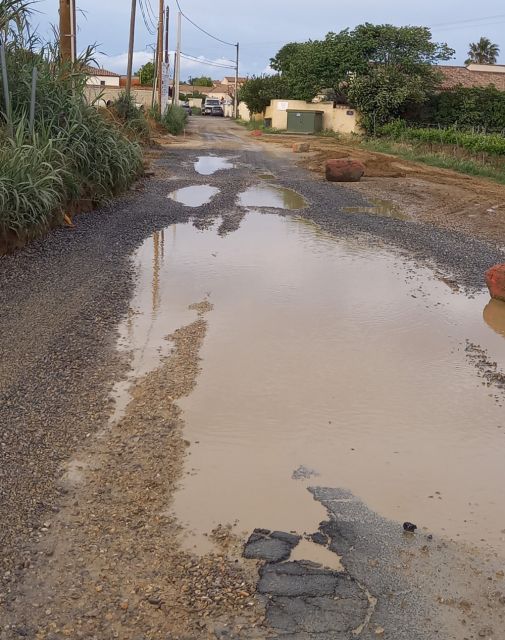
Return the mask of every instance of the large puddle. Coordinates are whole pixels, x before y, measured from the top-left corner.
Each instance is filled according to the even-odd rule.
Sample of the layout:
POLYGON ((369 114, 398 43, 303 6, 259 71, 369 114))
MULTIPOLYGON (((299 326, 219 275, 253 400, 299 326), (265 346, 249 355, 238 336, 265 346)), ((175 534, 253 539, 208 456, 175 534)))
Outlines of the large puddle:
POLYGON ((252 208, 273 208, 293 210, 304 209, 307 205, 303 197, 292 190, 274 185, 266 184, 259 184, 250 187, 239 195, 238 202, 240 206, 252 208))
POLYGON ((228 170, 234 168, 234 164, 227 158, 216 156, 202 156, 194 163, 194 167, 197 173, 201 175, 212 175, 217 172, 223 170, 228 170))
MULTIPOLYGON (((505 367, 505 304, 490 302, 486 293, 470 299, 390 253, 347 240, 336 239, 302 220, 252 212, 247 215, 238 231, 223 238, 213 229, 198 231, 190 225, 176 225, 149 239, 134 257, 140 277, 130 316, 123 329, 123 343, 134 349, 134 374, 156 366, 166 335, 195 318, 187 306, 208 297, 215 309, 207 316, 209 326, 202 353, 202 369, 195 391, 181 403, 186 425, 185 436, 191 443, 185 474, 171 508, 193 534, 188 545, 202 552, 212 547, 206 535, 219 524, 235 523, 238 534, 258 527, 312 533, 326 514, 305 488, 312 485, 348 488, 382 515, 464 541, 487 543, 504 552, 505 418, 493 390, 484 385, 464 352, 467 339, 489 350, 491 360, 505 367)), ((301 552, 312 555, 306 544, 301 552)))
POLYGON ((207 185, 194 185, 185 187, 172 192, 168 197, 174 201, 182 204, 185 206, 196 208, 204 205, 210 202, 215 195, 219 192, 218 188, 207 185))

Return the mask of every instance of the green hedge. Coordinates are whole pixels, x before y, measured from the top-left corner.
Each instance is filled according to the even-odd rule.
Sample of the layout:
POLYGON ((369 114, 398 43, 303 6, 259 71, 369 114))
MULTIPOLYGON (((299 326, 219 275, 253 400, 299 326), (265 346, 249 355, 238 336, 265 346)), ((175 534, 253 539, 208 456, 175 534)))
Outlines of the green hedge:
POLYGON ((500 91, 491 85, 485 88, 476 87, 472 88, 458 87, 449 91, 444 91, 434 95, 423 105, 407 105, 402 113, 401 117, 415 123, 437 125, 445 127, 458 126, 459 128, 476 129, 480 131, 495 132, 505 132, 505 91, 500 91))
POLYGON ((405 121, 397 120, 380 128, 378 134, 396 140, 429 144, 455 145, 464 149, 472 153, 484 153, 497 156, 505 156, 505 137, 499 134, 486 134, 472 133, 452 128, 443 129, 441 128, 430 128, 410 127, 405 121))

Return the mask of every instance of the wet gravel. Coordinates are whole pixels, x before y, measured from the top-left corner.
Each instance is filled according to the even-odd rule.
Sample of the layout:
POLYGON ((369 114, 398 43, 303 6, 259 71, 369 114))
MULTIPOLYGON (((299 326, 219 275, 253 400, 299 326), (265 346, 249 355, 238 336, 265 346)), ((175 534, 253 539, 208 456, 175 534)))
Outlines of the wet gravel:
MULTIPOLYGON (((156 176, 136 185, 135 190, 106 208, 77 217, 75 229, 59 229, 22 251, 0 258, 0 522, 0 589, 19 580, 30 563, 31 545, 41 537, 43 525, 57 509, 62 490, 57 481, 62 473, 62 464, 89 435, 106 426, 111 407, 109 395, 114 380, 122 374, 126 365, 114 350, 117 325, 127 311, 136 277, 129 256, 152 232, 189 219, 200 229, 219 221, 221 234, 236 230, 245 212, 235 208, 236 194, 260 180, 261 174, 273 174, 276 183, 302 193, 309 205, 302 214, 337 236, 365 235, 365 242, 390 244, 432 264, 466 288, 475 289, 483 287, 486 268, 505 259, 505 255, 495 247, 465 236, 412 222, 344 213, 343 208, 368 205, 359 194, 339 186, 315 181, 308 172, 295 167, 290 156, 275 157, 248 146, 233 153, 238 168, 203 177, 194 172, 193 163, 203 150, 170 149, 160 154, 156 176), (211 184, 221 190, 210 202, 194 211, 166 198, 172 190, 195 184, 211 184)), ((218 147, 207 152, 221 153, 218 147)))

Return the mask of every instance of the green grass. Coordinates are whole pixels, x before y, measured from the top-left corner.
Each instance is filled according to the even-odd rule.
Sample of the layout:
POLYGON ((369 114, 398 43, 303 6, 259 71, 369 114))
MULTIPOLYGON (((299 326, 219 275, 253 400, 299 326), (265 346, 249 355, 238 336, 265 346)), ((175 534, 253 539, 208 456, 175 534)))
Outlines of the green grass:
POLYGON ((420 162, 432 166, 452 170, 463 174, 491 179, 492 180, 501 184, 505 184, 505 171, 501 169, 471 158, 460 158, 441 152, 431 152, 418 147, 386 139, 371 139, 362 141, 361 146, 370 150, 398 156, 411 161, 420 162))
POLYGON ((173 135, 179 135, 183 133, 187 122, 188 116, 186 112, 182 107, 171 105, 168 108, 165 114, 161 117, 161 122, 167 130, 167 131, 173 135))

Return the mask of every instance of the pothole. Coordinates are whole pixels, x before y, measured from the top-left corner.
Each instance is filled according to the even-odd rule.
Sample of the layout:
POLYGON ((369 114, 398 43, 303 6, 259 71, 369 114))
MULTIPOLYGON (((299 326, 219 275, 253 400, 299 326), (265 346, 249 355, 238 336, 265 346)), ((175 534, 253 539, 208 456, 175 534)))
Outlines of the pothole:
POLYGON ((341 561, 341 557, 331 551, 327 547, 315 543, 309 540, 303 538, 293 550, 290 556, 290 561, 309 561, 335 571, 345 571, 341 561))
POLYGON ((212 175, 219 171, 233 169, 235 165, 228 160, 230 159, 217 156, 200 156, 194 164, 195 171, 201 175, 212 175))
POLYGON ((304 198, 299 194, 289 189, 269 184, 258 184, 250 187, 239 195, 238 204, 243 207, 272 208, 294 210, 306 208, 307 204, 304 198))
POLYGON ((172 200, 185 206, 192 207, 198 207, 209 203, 216 194, 219 193, 219 189, 210 185, 193 185, 191 186, 182 188, 172 192, 167 196, 172 200))

